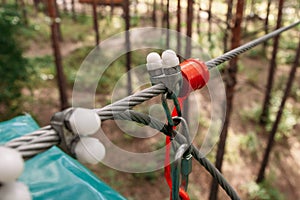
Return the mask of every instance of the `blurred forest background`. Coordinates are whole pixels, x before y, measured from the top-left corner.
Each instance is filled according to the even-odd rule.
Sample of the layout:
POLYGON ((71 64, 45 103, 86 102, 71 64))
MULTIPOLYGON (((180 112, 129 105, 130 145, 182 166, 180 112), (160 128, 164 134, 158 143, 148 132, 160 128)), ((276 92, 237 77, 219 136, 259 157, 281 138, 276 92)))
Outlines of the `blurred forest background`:
MULTIPOLYGON (((173 29, 193 37, 212 58, 281 27, 298 21, 300 17, 300 0, 206 0, 173 0, 43 0, 0 0, 0 120, 4 121, 23 113, 28 113, 34 117, 41 126, 48 124, 51 117, 54 113, 69 106, 76 73, 85 57, 98 43, 115 34, 132 28, 153 26, 173 29)), ((300 25, 258 46, 235 59, 219 67, 224 79, 227 95, 227 119, 220 137, 220 141, 208 155, 209 160, 217 166, 243 199, 300 199, 300 135, 300 82, 299 61, 300 25)), ((88 167, 113 188, 129 199, 169 199, 169 190, 163 175, 163 170, 142 174, 132 174, 120 172, 101 165, 88 167)), ((130 68, 145 62, 147 52, 133 52, 119 58, 108 70, 99 84, 96 96, 97 103, 102 107, 110 102, 112 89, 117 80, 130 68)), ((188 191, 191 199, 224 199, 228 198, 222 189, 217 192, 216 184, 202 167, 194 163, 188 191)), ((143 141, 122 133, 113 122, 107 122, 102 125, 110 131, 110 138, 116 143, 122 146, 130 146, 131 151, 138 150, 142 146, 151 146, 148 150, 159 149, 163 144, 162 140, 143 141)), ((206 115, 201 116, 199 133, 207 130, 210 119, 208 107, 206 115)), ((201 104, 209 103, 210 99, 205 87, 201 104)), ((197 146, 201 145, 202 138, 200 133, 194 141, 197 146)), ((190 54, 187 43, 185 54, 188 59, 190 54)), ((132 90, 130 81, 127 87, 129 94, 132 90)), ((167 49, 169 37, 164 35, 167 49)))

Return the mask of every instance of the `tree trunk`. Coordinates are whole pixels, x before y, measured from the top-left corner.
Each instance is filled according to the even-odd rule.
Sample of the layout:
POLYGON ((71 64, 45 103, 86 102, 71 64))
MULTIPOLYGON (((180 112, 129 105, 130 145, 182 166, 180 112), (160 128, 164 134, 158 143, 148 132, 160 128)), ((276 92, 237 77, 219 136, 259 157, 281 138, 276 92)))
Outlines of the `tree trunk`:
POLYGON ((249 2, 250 1, 253 1, 251 0, 245 0, 245 4, 244 2, 245 6, 244 4, 245 9, 244 13, 245 19, 243 24, 244 26, 242 30, 244 32, 246 32, 248 25, 249 18, 251 10, 251 6, 251 2, 250 2, 250 5, 247 5, 249 2), (248 15, 247 11, 248 13, 248 8, 250 7, 250 12, 249 13, 248 15))
MULTIPOLYGON (((229 127, 233 101, 237 76, 238 66, 237 62, 238 60, 238 56, 230 60, 228 68, 226 70, 225 84, 227 97, 226 98, 226 114, 223 129, 221 133, 216 156, 216 162, 215 164, 217 169, 221 172, 222 170, 222 165, 225 152, 225 148, 228 130, 229 127)), ((243 18, 244 6, 244 0, 238 0, 236 9, 236 13, 234 26, 232 30, 231 49, 237 48, 240 44, 241 36, 241 26, 243 18)), ((218 182, 214 179, 212 183, 209 200, 216 200, 218 192, 218 182)))
POLYGON ((138 16, 138 2, 139 4, 138 0, 135 0, 134 9, 134 15, 137 16, 138 16))
MULTIPOLYGON (((185 58, 187 59, 191 57, 192 51, 192 47, 191 43, 192 37, 192 31, 193 13, 193 0, 188 0, 187 9, 187 16, 186 20, 187 27, 186 34, 187 36, 186 41, 185 58)), ((189 100, 187 97, 186 99, 183 106, 184 107, 183 111, 183 115, 187 122, 189 121, 189 100)))
POLYGON ((62 0, 63 4, 63 11, 66 12, 67 12, 67 5, 66 0, 62 0))
POLYGON ((28 17, 26 7, 24 0, 21 0, 20 3, 21 3, 22 11, 22 15, 23 21, 26 26, 28 25, 28 17))
POLYGON ((156 10, 157 7, 156 2, 157 4, 156 0, 154 0, 153 3, 152 17, 152 21, 153 27, 156 27, 157 25, 157 21, 156 12, 157 8, 156 10))
POLYGON ((223 43, 224 49, 224 53, 228 51, 228 46, 227 48, 228 40, 228 35, 229 31, 231 28, 232 11, 233 4, 233 0, 227 0, 227 4, 228 8, 227 6, 226 22, 226 29, 224 33, 223 43))
POLYGON ((93 23, 95 34, 95 45, 97 46, 99 44, 100 40, 99 31, 98 22, 97 9, 97 5, 96 0, 93 0, 92 8, 93 16, 93 23))
MULTIPOLYGON (((82 4, 81 7, 81 11, 83 15, 86 15, 87 11, 86 12, 87 8, 86 10, 87 5, 86 4, 82 4)), ((88 6, 89 6, 89 5, 88 4, 88 6)))
POLYGON ((255 14, 256 12, 255 8, 255 4, 254 0, 251 0, 250 7, 250 14, 255 14))
POLYGON ((33 0, 34 7, 37 14, 39 11, 39 1, 37 0, 33 0))
POLYGON ((71 7, 72 17, 73 21, 76 21, 76 17, 75 6, 75 0, 71 0, 71 7))
POLYGON ((161 9, 160 9, 162 13, 161 23, 161 27, 164 28, 165 26, 165 19, 166 19, 165 15, 164 0, 161 0, 161 9))
POLYGON ((180 55, 181 53, 181 0, 177 0, 177 54, 180 55))
POLYGON ((49 17, 51 18, 51 37, 52 41, 53 53, 55 58, 55 62, 57 74, 57 81, 60 95, 61 111, 69 106, 66 88, 66 81, 65 76, 63 71, 62 60, 60 49, 58 31, 58 23, 55 21, 56 17, 55 1, 53 0, 47 0, 48 10, 49 17))
MULTIPOLYGON (((268 0, 267 4, 266 15, 264 22, 264 30, 265 34, 268 34, 269 30, 269 18, 270 10, 271 0, 268 0)), ((263 44, 264 53, 266 50, 266 48, 268 43, 266 40, 263 44)))
POLYGON ((129 32, 130 26, 130 11, 129 7, 130 5, 129 0, 125 0, 124 3, 125 22, 125 31, 126 29, 125 35, 126 39, 125 37, 126 53, 126 59, 127 77, 127 86, 128 94, 129 96, 132 92, 132 88, 131 73, 130 71, 131 67, 131 53, 130 36, 129 32))
POLYGON ((166 37, 166 48, 169 49, 170 43, 170 35, 169 31, 170 27, 169 12, 170 0, 167 0, 166 11, 166 26, 167 30, 166 37))
MULTIPOLYGON (((274 37, 273 48, 272 57, 270 63, 268 78, 268 80, 265 95, 263 107, 261 116, 260 117, 260 123, 262 124, 266 124, 268 120, 269 114, 269 108, 270 104, 271 92, 273 84, 274 77, 276 69, 276 59, 279 43, 279 41, 280 35, 278 35, 274 37)), ((277 20, 276 29, 279 29, 281 26, 282 16, 282 12, 284 1, 285 0, 279 0, 278 13, 277 20)))
POLYGON ((191 46, 192 30, 193 14, 193 0, 188 0, 187 11, 187 16, 186 21, 187 19, 186 23, 187 25, 186 36, 187 34, 186 46, 185 57, 188 58, 191 56, 191 46))
POLYGON ((111 19, 113 17, 114 11, 114 1, 112 0, 110 0, 110 11, 111 19))
POLYGON ((211 19, 212 17, 212 12, 211 12, 213 0, 209 0, 208 16, 208 40, 210 44, 211 42, 211 35, 212 33, 211 34, 212 29, 211 31, 212 27, 211 19))
POLYGON ((294 62, 291 70, 289 76, 288 80, 284 93, 279 109, 278 113, 277 114, 276 119, 272 127, 269 137, 267 147, 265 151, 263 159, 260 170, 259 171, 257 179, 257 183, 259 183, 263 181, 266 167, 267 167, 268 162, 272 147, 273 147, 274 143, 275 134, 276 134, 281 118, 282 114, 284 109, 285 103, 289 95, 289 93, 291 89, 293 81, 295 77, 296 71, 299 64, 300 50, 300 41, 299 39, 298 46, 298 47, 294 62))
POLYGON ((196 26, 197 30, 197 34, 200 35, 200 31, 201 17, 200 15, 201 11, 201 1, 198 2, 199 6, 197 16, 196 21, 197 19, 196 23, 197 25, 196 26))
MULTIPOLYGON (((57 22, 58 37, 60 42, 64 41, 63 40, 63 38, 61 28, 60 21, 58 24, 57 22)), ((58 5, 56 1, 56 0, 54 2, 54 3, 56 11, 56 18, 60 18, 61 19, 59 10, 58 5)))

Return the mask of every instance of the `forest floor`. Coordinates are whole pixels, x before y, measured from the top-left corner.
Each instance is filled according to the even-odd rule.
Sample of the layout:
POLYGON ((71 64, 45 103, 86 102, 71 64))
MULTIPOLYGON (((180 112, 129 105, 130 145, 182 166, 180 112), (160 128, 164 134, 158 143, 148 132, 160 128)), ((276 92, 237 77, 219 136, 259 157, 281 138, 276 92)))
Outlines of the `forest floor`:
MULTIPOLYGON (((298 70, 295 80, 295 86, 287 103, 288 113, 284 120, 288 121, 291 114, 297 121, 290 126, 281 129, 271 156, 266 175, 266 180, 264 184, 259 186, 255 184, 255 181, 268 137, 267 131, 257 123, 259 109, 262 105, 268 71, 268 61, 262 57, 248 54, 240 57, 240 69, 233 106, 233 111, 229 131, 223 168, 224 175, 243 199, 276 199, 300 199, 300 192, 297 188, 300 184, 300 134, 300 104, 299 99, 300 71, 298 70)), ((162 169, 157 171, 143 174, 134 174, 121 172, 100 164, 95 166, 87 166, 102 180, 129 199, 169 199, 169 190, 162 169)), ((25 103, 24 107, 38 122, 42 126, 49 124, 51 116, 59 110, 59 98, 55 80, 50 78, 41 86, 33 90, 31 101, 25 103)), ((189 193, 192 199, 208 199, 211 181, 210 175, 197 163, 193 161, 193 171, 190 176, 189 193)), ((113 121, 103 122, 103 129, 109 130, 109 137, 118 145, 137 153, 141 148, 150 148, 147 140, 140 141, 139 139, 119 137, 123 134, 113 121)), ((201 95, 201 103, 204 114, 201 119, 199 132, 207 132, 209 120, 209 109, 210 100, 207 89, 203 88, 201 95)), ((32 42, 25 53, 26 57, 31 58, 52 55, 51 43, 42 46, 32 42)), ((93 40, 90 38, 81 42, 65 41, 61 43, 63 57, 66 57, 80 48, 91 46, 93 40)), ((290 69, 290 65, 283 65, 278 67, 276 75, 276 89, 281 92, 290 69)), ((100 105, 106 105, 112 96, 98 93, 96 97, 100 105)), ((198 134, 194 140, 195 146, 200 146, 203 135, 198 134)), ((213 162, 217 146, 206 156, 213 162)), ((219 199, 229 199, 224 191, 220 188, 219 199)), ((281 93, 276 94, 276 106, 280 100, 281 93)), ((72 95, 71 85, 68 89, 68 95, 72 95)), ((162 143, 158 139, 150 142, 162 143)))

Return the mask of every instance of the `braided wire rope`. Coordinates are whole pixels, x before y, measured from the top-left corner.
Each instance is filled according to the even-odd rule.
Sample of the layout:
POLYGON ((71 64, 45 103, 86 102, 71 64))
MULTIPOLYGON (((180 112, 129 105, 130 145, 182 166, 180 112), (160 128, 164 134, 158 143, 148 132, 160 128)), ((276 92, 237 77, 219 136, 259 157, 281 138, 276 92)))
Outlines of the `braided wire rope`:
MULTIPOLYGON (((102 121, 110 119, 118 119, 118 116, 129 117, 125 114, 130 112, 130 120, 138 122, 147 125, 153 128, 160 127, 160 131, 164 133, 168 132, 170 130, 163 123, 158 121, 153 118, 132 113, 134 111, 128 111, 133 107, 161 94, 164 94, 167 90, 163 84, 157 84, 118 101, 109 105, 99 109, 95 109, 102 121)), ((34 132, 12 140, 5 144, 5 146, 18 149, 23 157, 30 157, 42 152, 55 145, 59 144, 60 140, 58 134, 53 130, 51 126, 46 126, 34 132)), ((245 44, 205 63, 209 70, 245 52, 269 39, 274 37, 300 24, 300 20, 285 27, 283 27, 252 41, 245 44)), ((232 199, 239 199, 236 193, 217 169, 192 145, 192 154, 197 161, 208 170, 213 177, 217 180, 222 187, 232 199)), ((182 135, 178 134, 177 135, 179 142, 184 143, 185 139, 182 135)))
MULTIPOLYGON (((216 179, 220 185, 231 198, 232 199, 236 200, 240 199, 235 191, 223 176, 220 171, 216 168, 214 166, 207 158, 203 156, 199 150, 192 144, 191 145, 191 153, 196 160, 210 173, 212 177, 216 179)), ((152 128, 157 130, 167 135, 169 135, 170 130, 167 125, 160 121, 148 115, 131 110, 128 110, 124 112, 117 115, 116 115, 114 119, 121 120, 125 120, 134 121, 151 127, 152 128)), ((175 135, 174 139, 180 144, 188 144, 188 143, 185 137, 181 134, 174 130, 176 137, 175 135)))
POLYGON ((13 148, 19 151, 21 155, 25 158, 31 157, 48 149, 55 145, 59 144, 60 140, 60 138, 57 132, 49 125, 42 128, 33 132, 12 140, 5 144, 6 147, 13 148))
MULTIPOLYGON (((102 121, 113 118, 117 114, 123 112, 152 98, 166 92, 166 87, 162 84, 157 84, 134 94, 104 107, 99 109, 95 109, 102 121)), ((257 39, 245 44, 222 55, 209 61, 205 62, 206 66, 210 69, 219 65, 250 49, 281 33, 290 29, 298 25, 299 25, 300 21, 298 21, 288 25, 290 26, 283 27, 272 32, 257 39)), ((23 136, 19 138, 12 140, 4 145, 13 148, 15 148, 19 146, 26 145, 26 143, 30 141, 34 138, 39 137, 43 135, 52 130, 51 126, 47 126, 40 129, 29 134, 23 136)), ((56 141, 57 137, 53 142, 56 141)))
POLYGON ((166 92, 167 88, 162 84, 158 84, 153 86, 136 93, 118 101, 99 109, 94 109, 102 120, 105 120, 113 118, 113 116, 117 114, 125 111, 134 107, 135 106, 140 104, 157 96, 166 92))
POLYGON ((209 69, 210 69, 219 65, 225 62, 230 60, 235 57, 247 51, 271 38, 272 38, 280 34, 285 31, 290 29, 300 24, 300 21, 297 21, 285 27, 280 28, 272 32, 254 40, 247 43, 230 51, 229 51, 224 54, 205 63, 208 68, 209 69))

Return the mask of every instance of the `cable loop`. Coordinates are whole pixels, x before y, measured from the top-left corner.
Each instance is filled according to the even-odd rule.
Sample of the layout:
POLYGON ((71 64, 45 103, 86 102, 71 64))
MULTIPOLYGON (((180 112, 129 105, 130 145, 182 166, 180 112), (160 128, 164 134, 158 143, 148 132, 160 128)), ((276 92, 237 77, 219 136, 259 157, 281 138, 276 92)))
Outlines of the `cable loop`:
POLYGON ((168 93, 166 94, 162 94, 161 98, 162 104, 163 107, 167 118, 168 124, 169 127, 170 125, 170 131, 175 125, 175 127, 179 125, 181 121, 181 119, 180 117, 182 116, 181 111, 180 104, 177 97, 174 93, 168 93), (176 113, 179 118, 173 118, 170 110, 168 106, 167 101, 168 98, 173 100, 174 108, 175 106, 176 113))
POLYGON ((171 112, 168 106, 166 96, 167 95, 163 94, 161 96, 162 105, 164 109, 167 119, 168 123, 168 126, 172 128, 174 125, 173 118, 172 120, 171 112))
MULTIPOLYGON (((190 136, 188 125, 186 121, 183 117, 173 117, 173 119, 179 119, 182 123, 182 135, 185 137, 186 141, 185 145, 186 145, 185 151, 183 153, 180 158, 182 159, 180 163, 181 171, 181 178, 182 176, 181 184, 181 188, 183 188, 186 192, 188 188, 189 176, 189 175, 192 171, 192 157, 191 153, 192 153, 191 143, 192 143, 190 136)), ((177 159, 177 157, 174 158, 177 159)))

